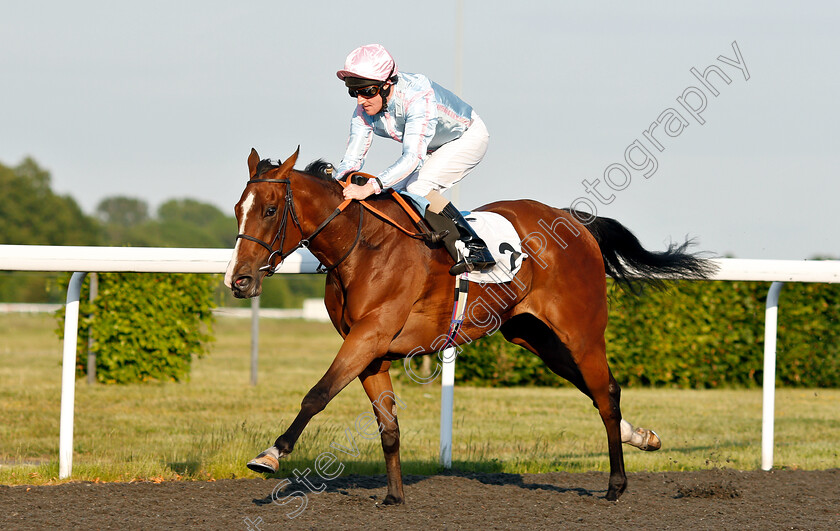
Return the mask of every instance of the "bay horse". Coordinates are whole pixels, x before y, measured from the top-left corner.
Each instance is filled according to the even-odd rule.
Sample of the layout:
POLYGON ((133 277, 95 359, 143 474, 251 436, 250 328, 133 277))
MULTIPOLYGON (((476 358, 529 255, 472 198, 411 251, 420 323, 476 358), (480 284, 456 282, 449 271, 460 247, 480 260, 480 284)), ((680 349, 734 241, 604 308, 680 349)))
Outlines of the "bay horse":
MULTIPOLYGON (((393 361, 441 351, 440 337, 449 329, 455 280, 449 273, 451 259, 444 247, 412 239, 378 217, 367 214, 359 201, 344 202, 341 184, 322 171, 321 160, 302 171, 294 169, 300 148, 282 164, 261 159, 253 148, 248 159, 249 179, 235 210, 239 234, 224 280, 236 298, 259 296, 264 277, 291 252, 305 245, 328 270, 324 302, 334 326, 344 342, 324 375, 303 398, 298 415, 273 445, 247 464, 251 470, 274 474, 279 468, 279 459, 291 453, 305 426, 351 381, 358 378, 374 407, 387 469, 387 504, 402 504, 404 496, 399 454, 400 435, 396 412, 398 398, 394 395, 389 370, 393 361)), ((620 389, 608 367, 604 334, 608 310, 606 275, 632 287, 633 277, 656 284, 663 278, 705 278, 713 270, 708 261, 685 252, 688 242, 659 253, 646 251, 632 233, 615 220, 596 216, 579 220, 581 213, 551 207, 533 200, 491 202, 477 210, 495 212, 511 221, 523 241, 523 250, 529 254, 511 283, 473 285, 470 296, 473 302, 455 340, 460 345, 500 329, 505 339, 536 354, 552 371, 568 380, 592 400, 606 428, 610 467, 607 500, 616 500, 627 486, 622 449, 623 441, 648 451, 660 448, 660 440, 652 430, 634 427, 621 417, 620 389)), ((409 216, 385 194, 366 200, 403 226, 412 226, 409 216)))

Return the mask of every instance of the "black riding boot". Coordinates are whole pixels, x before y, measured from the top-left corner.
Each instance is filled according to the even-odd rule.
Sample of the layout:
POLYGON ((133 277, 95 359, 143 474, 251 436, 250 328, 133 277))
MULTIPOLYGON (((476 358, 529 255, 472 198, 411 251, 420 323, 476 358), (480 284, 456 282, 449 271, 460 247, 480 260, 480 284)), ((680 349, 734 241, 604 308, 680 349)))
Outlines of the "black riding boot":
POLYGON ((459 236, 459 240, 463 242, 468 252, 468 256, 462 258, 455 263, 450 269, 450 274, 454 276, 469 271, 480 271, 488 269, 495 265, 495 261, 483 240, 477 236, 458 209, 450 202, 442 209, 441 214, 454 223, 458 230, 459 236))

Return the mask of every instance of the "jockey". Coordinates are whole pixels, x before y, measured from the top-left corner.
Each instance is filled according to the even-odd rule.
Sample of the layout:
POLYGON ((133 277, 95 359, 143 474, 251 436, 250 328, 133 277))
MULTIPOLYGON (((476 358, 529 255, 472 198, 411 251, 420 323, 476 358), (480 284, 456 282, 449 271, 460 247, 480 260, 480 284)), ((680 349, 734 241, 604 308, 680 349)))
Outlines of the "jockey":
POLYGON ((337 179, 362 168, 373 135, 388 137, 402 143, 402 154, 396 162, 363 185, 349 184, 344 190, 344 198, 362 200, 387 188, 404 189, 413 194, 425 197, 430 203, 425 217, 434 230, 440 230, 442 222, 447 227, 454 227, 446 246, 456 263, 449 271, 453 275, 475 270, 485 270, 496 264, 486 245, 476 234, 456 207, 440 194, 469 174, 482 159, 487 149, 489 134, 482 120, 471 107, 455 95, 422 75, 398 71, 395 61, 386 49, 377 43, 356 48, 347 57, 344 68, 336 73, 345 84, 357 105, 351 121, 350 134, 346 152, 335 173, 337 179), (465 245, 466 257, 461 257, 454 244, 457 238, 465 245))

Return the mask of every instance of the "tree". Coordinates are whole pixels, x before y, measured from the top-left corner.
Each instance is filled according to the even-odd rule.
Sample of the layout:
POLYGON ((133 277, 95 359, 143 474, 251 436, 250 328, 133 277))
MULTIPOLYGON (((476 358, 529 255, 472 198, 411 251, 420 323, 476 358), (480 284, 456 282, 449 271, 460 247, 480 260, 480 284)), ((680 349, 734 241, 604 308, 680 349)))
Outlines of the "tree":
POLYGON ((100 243, 100 228, 95 220, 85 215, 75 200, 68 196, 56 195, 51 189, 51 178, 49 172, 39 167, 33 159, 27 158, 16 167, 10 168, 0 164, 0 243, 7 244, 78 245, 95 245, 100 243))
POLYGON ((110 245, 131 245, 135 246, 232 248, 236 229, 236 222, 232 217, 226 216, 215 206, 192 199, 173 199, 164 203, 158 208, 156 218, 150 218, 147 204, 142 200, 120 196, 103 199, 97 208, 97 214, 104 224, 106 243, 110 245))
POLYGON ((132 227, 143 223, 149 220, 149 208, 147 203, 141 199, 131 198, 123 196, 116 196, 103 199, 96 208, 96 214, 103 223, 125 227, 132 227))
MULTIPOLYGON (((51 175, 31 158, 26 158, 17 167, 10 167, 0 164, 0 244, 79 245, 94 245, 101 242, 101 229, 96 220, 85 215, 72 197, 57 195, 51 189, 51 175)), ((55 289, 53 280, 56 275, 48 273, 11 272, 0 275, 0 300, 11 301, 56 302, 61 300, 62 294, 55 289)))
POLYGON ((236 225, 235 219, 222 213, 217 207, 191 199, 173 199, 162 204, 158 209, 158 219, 161 225, 162 235, 170 245, 185 247, 233 248, 236 225))

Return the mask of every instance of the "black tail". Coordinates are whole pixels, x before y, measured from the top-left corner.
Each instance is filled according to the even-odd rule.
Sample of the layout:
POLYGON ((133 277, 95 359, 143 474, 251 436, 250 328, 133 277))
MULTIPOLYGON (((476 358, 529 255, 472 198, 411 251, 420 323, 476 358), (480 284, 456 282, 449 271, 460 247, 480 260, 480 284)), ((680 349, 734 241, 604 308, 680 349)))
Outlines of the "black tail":
POLYGON ((681 279, 707 279, 717 270, 717 266, 709 260, 685 251, 693 242, 689 240, 680 245, 673 242, 665 252, 651 252, 644 249, 636 237, 626 227, 612 218, 596 217, 594 221, 586 225, 599 244, 607 274, 623 287, 638 294, 637 283, 641 282, 659 288, 664 288, 666 280, 681 279))

